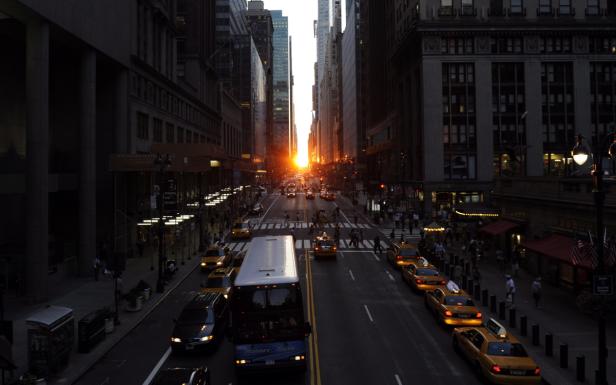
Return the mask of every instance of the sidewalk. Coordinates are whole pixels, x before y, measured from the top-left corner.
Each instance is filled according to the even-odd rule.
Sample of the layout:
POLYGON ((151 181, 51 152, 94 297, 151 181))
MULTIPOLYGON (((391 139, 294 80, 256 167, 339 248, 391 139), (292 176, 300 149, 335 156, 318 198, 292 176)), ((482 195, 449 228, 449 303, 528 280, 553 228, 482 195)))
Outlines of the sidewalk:
MULTIPOLYGON (((576 357, 584 355, 586 362, 585 383, 594 384, 598 358, 597 337, 597 321, 578 311, 575 302, 575 297, 572 293, 542 281, 542 296, 539 309, 535 307, 531 291, 531 284, 535 277, 520 268, 518 277, 514 277, 516 288, 515 306, 516 310, 516 328, 510 329, 522 342, 541 368, 545 382, 555 385, 582 383, 576 381, 576 357), (560 344, 568 344, 568 369, 560 368, 560 344), (553 335, 553 357, 546 356, 545 347, 545 336, 548 332, 553 335), (526 337, 520 336, 520 316, 526 316, 528 320, 528 331, 526 337), (539 325, 539 346, 533 346, 531 329, 534 324, 539 325)), ((481 276, 481 289, 487 289, 489 296, 495 295, 498 303, 505 300, 505 274, 510 273, 510 269, 505 272, 496 264, 495 256, 487 255, 478 263, 481 276)), ((616 385, 616 324, 607 320, 608 371, 607 375, 608 383, 616 385)), ((461 264, 465 261, 461 245, 449 245, 446 253, 460 256, 461 264)), ((385 241, 390 242, 390 235, 393 224, 374 226, 382 233, 385 241)), ((404 239, 419 240, 419 229, 415 229, 411 235, 406 228, 403 233, 404 239)), ((489 317, 498 319, 498 305, 496 313, 491 313, 487 305, 481 311, 489 317)), ((509 328, 509 311, 507 310, 505 319, 498 321, 509 328)), ((396 239, 400 239, 401 229, 395 229, 396 239)), ((482 301, 475 301, 480 306, 482 301)))

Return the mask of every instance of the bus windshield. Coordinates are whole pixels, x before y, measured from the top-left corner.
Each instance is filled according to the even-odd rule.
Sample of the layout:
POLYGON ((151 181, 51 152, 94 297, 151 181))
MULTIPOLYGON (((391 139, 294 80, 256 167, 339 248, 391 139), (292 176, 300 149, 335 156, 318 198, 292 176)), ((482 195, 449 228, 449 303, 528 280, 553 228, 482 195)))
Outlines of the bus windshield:
POLYGON ((274 287, 244 287, 235 291, 233 300, 234 314, 233 322, 235 342, 240 344, 303 339, 304 335, 303 304, 299 285, 278 285, 274 287))

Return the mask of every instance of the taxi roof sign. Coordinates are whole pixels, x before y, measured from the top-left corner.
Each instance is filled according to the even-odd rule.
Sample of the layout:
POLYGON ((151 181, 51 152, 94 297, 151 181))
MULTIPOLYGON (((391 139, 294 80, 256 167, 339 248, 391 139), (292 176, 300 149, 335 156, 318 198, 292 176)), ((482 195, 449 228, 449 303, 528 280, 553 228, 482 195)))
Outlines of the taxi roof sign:
POLYGON ((449 291, 456 293, 458 293, 460 290, 459 286, 453 281, 450 280, 447 284, 446 286, 449 291))
POLYGON ((420 257, 418 260, 419 265, 421 265, 423 267, 428 267, 429 265, 429 264, 428 260, 424 257, 420 257))
POLYGON ((507 337, 507 331, 505 327, 492 318, 490 318, 486 323, 486 328, 494 335, 499 338, 503 339, 507 337))

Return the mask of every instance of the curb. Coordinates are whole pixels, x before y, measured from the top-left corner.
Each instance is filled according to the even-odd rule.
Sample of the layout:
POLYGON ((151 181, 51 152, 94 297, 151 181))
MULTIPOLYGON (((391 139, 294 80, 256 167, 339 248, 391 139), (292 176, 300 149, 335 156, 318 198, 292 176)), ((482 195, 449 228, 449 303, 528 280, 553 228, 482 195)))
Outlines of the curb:
POLYGON ((199 267, 199 263, 195 263, 195 266, 189 269, 186 274, 164 293, 162 295, 137 321, 136 323, 129 328, 115 341, 105 350, 100 352, 100 356, 91 364, 86 367, 78 374, 76 378, 70 381, 71 384, 74 384, 78 381, 111 350, 117 345, 131 332, 144 321, 146 317, 150 315, 168 296, 173 291, 181 284, 199 267))

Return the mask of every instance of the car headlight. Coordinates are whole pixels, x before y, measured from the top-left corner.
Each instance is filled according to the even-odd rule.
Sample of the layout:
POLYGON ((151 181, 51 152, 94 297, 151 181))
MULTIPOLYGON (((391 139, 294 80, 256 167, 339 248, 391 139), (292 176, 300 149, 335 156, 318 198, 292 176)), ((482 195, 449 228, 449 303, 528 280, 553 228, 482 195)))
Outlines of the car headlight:
POLYGON ((200 341, 203 342, 211 341, 214 337, 215 336, 210 335, 209 336, 205 336, 200 338, 200 341))
POLYGON ((201 262, 201 266, 206 266, 206 263, 205 262, 201 262))
POLYGON ((215 264, 218 266, 220 266, 224 264, 222 263, 224 262, 220 261, 215 264))
POLYGON ((249 363, 251 361, 242 359, 240 360, 235 360, 235 363, 238 365, 244 365, 249 363))
POLYGON ((181 339, 177 337, 172 337, 171 340, 171 342, 176 343, 181 343, 181 339))
POLYGON ((228 294, 225 294, 223 295, 225 299, 228 299, 228 294))

